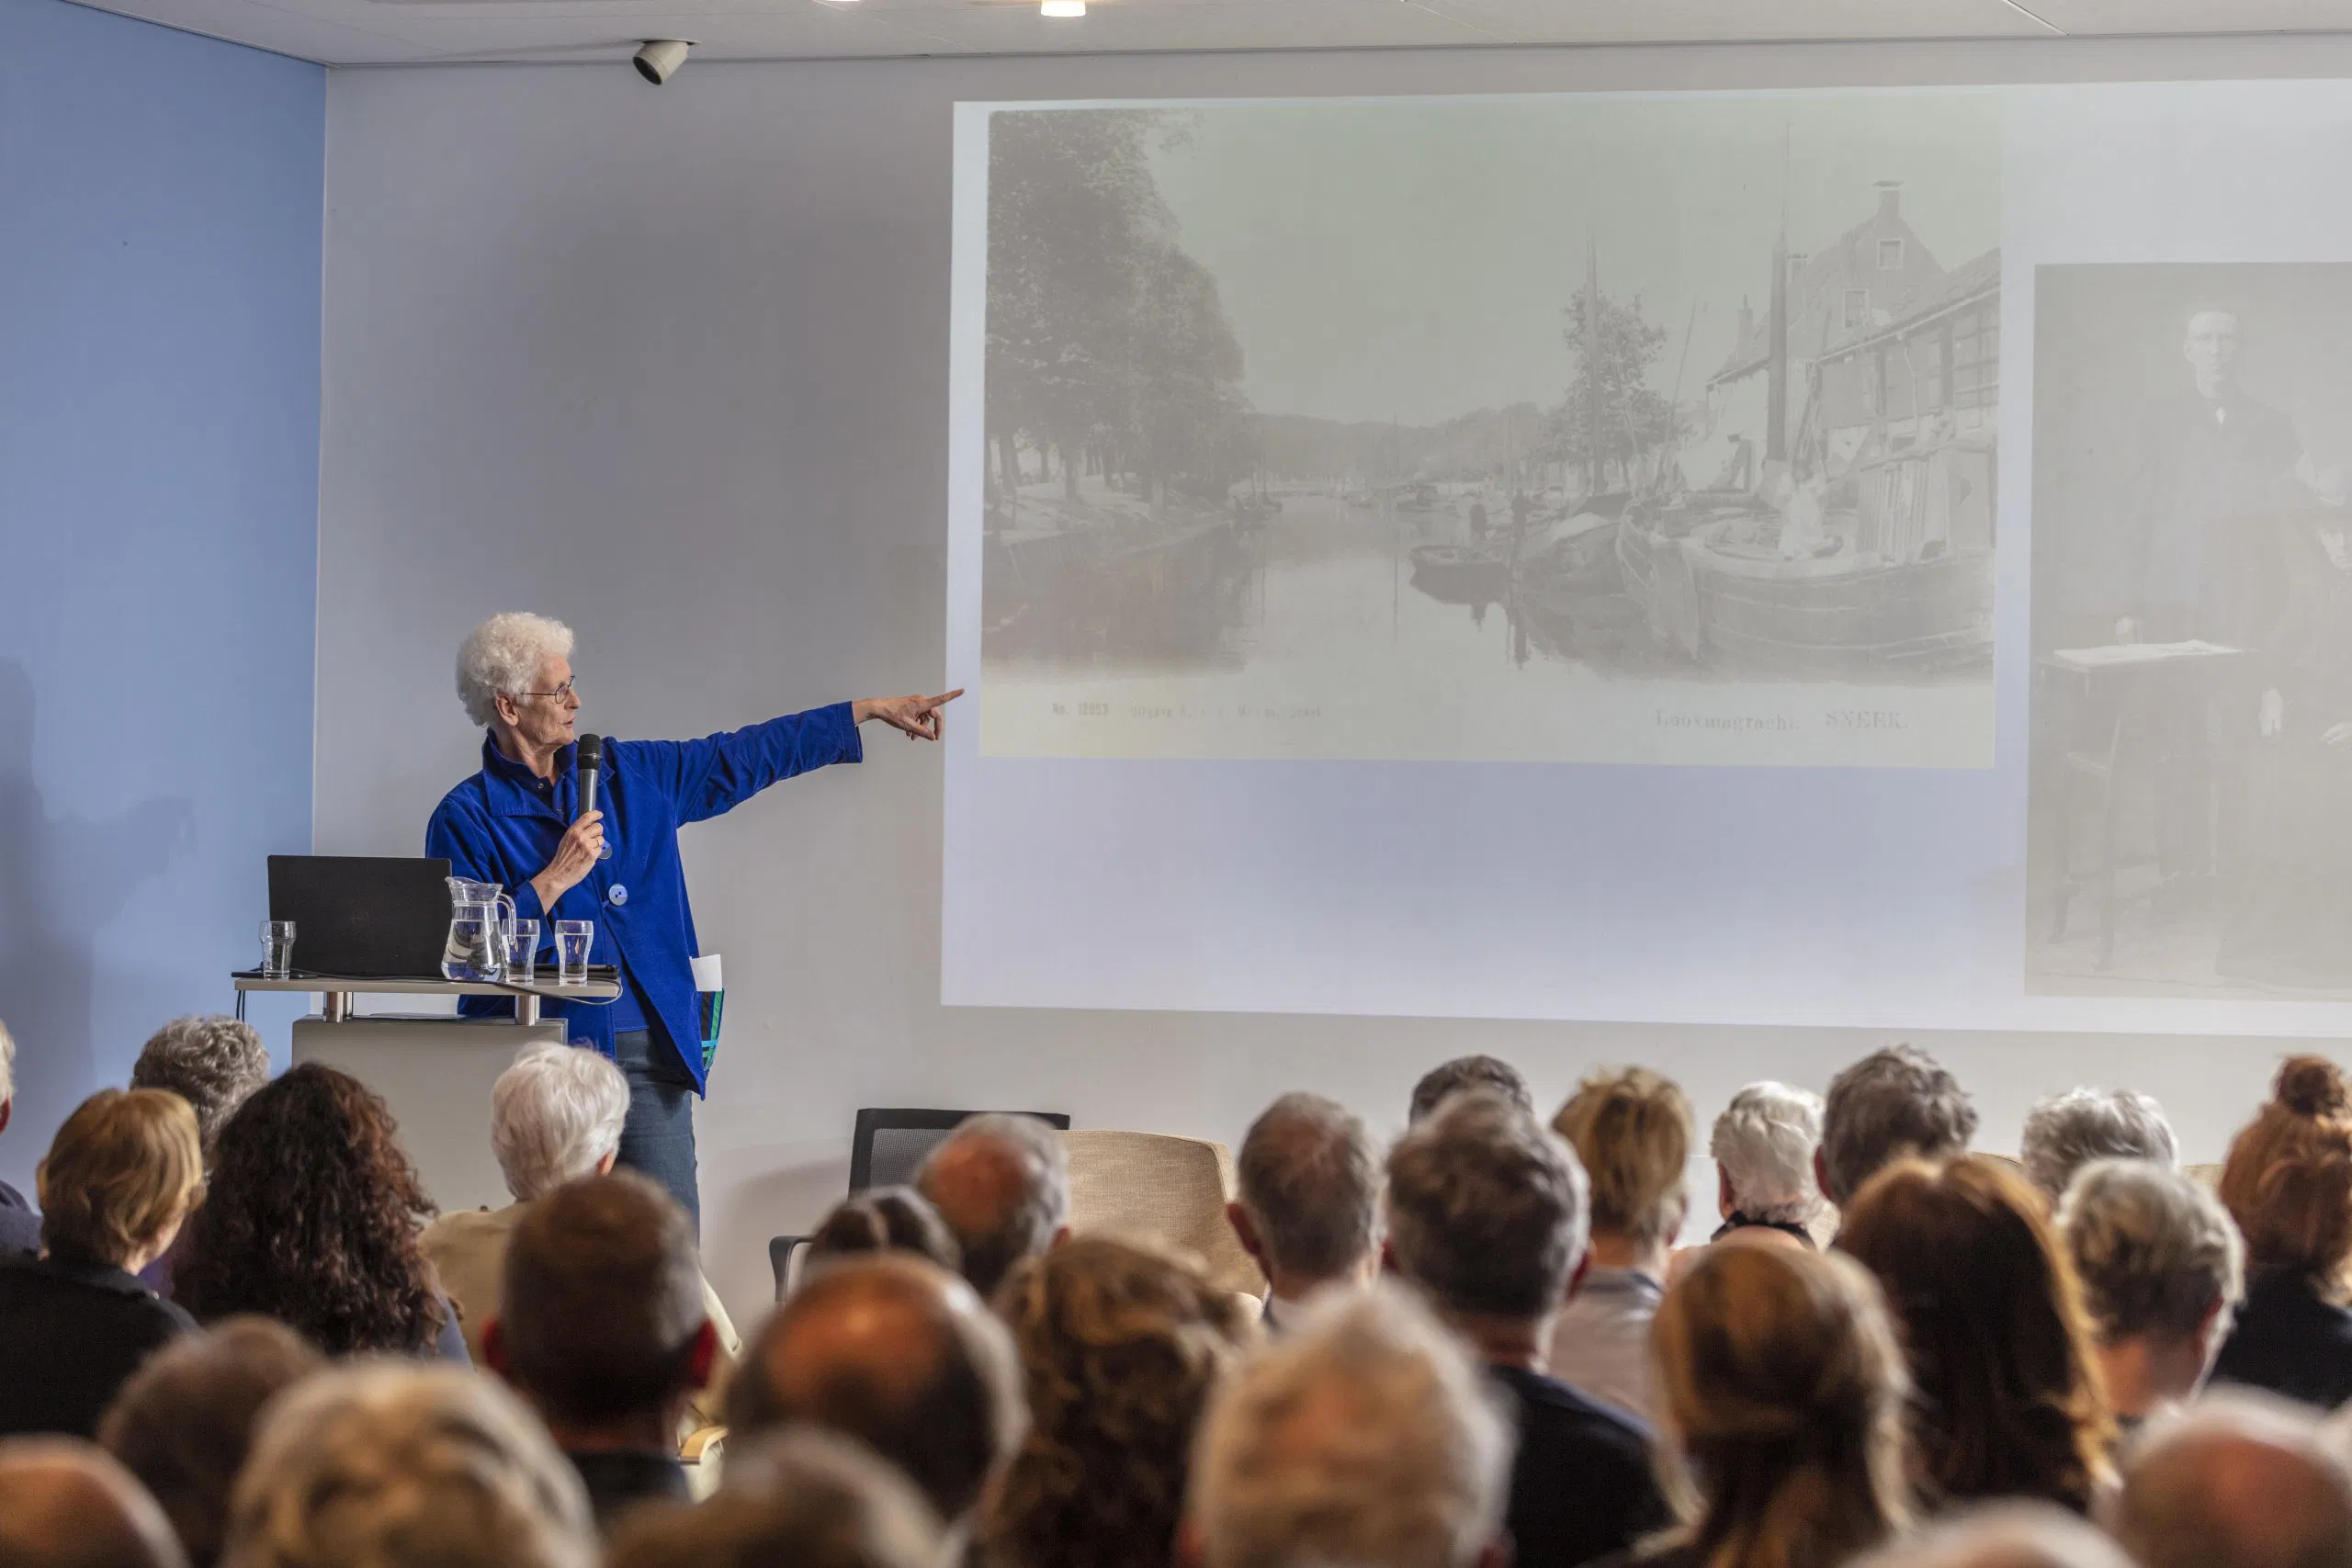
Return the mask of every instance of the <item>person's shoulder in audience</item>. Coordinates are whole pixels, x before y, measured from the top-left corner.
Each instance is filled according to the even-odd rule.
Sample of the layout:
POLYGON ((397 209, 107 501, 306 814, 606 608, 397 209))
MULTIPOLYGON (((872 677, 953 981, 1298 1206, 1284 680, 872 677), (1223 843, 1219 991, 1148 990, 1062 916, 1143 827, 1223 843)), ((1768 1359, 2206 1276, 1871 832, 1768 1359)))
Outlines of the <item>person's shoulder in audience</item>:
POLYGON ((1638 1419, 1544 1373, 1505 1366, 1489 1366, 1489 1374, 1509 1393, 1517 1410, 1520 1437, 1508 1521, 1514 1540, 1514 1568, 1568 1568, 1632 1546, 1639 1538, 1670 1522, 1670 1512, 1651 1469, 1649 1430, 1638 1419))
POLYGON ((49 1432, 89 1438, 121 1384, 153 1349, 197 1327, 190 1315, 175 1303, 161 1298, 132 1276, 108 1266, 22 1256, 0 1259, 0 1435, 49 1432))
POLYGON ((2352 1311, 2330 1299, 2309 1281, 2278 1272, 2252 1280, 2231 1334, 2216 1359, 2211 1376, 2215 1384, 2237 1384, 2268 1391, 2322 1409, 2333 1409, 2352 1401, 2352 1311))
POLYGON ((482 1328, 496 1311, 505 1255, 513 1230, 525 1209, 519 1202, 497 1210, 482 1209, 447 1212, 431 1221, 419 1235, 419 1246, 453 1307, 463 1341, 473 1361, 483 1360, 482 1328))
POLYGON ((40 1221, 39 1215, 17 1190, 4 1181, 0 1181, 0 1257, 38 1253, 40 1247, 40 1221))

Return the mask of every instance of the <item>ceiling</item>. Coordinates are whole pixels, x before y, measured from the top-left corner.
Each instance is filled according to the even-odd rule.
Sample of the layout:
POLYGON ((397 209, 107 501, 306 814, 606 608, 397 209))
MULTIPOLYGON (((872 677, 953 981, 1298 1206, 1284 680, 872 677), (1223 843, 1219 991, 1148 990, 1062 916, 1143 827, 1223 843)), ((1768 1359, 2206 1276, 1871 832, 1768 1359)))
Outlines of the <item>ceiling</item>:
POLYGON ((683 37, 698 41, 697 58, 786 59, 1688 42, 2166 36, 2182 34, 2352 33, 2352 9, 2342 0, 1094 0, 1082 20, 1046 20, 1031 0, 107 0, 105 9, 314 61, 339 65, 620 58, 644 37, 683 37))

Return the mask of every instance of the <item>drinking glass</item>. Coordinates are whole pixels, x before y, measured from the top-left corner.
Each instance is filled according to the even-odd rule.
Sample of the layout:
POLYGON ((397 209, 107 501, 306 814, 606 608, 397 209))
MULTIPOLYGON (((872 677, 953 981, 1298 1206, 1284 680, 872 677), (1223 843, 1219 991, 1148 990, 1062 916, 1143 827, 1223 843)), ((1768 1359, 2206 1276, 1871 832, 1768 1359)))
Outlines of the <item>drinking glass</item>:
POLYGON ((586 984, 588 958, 593 942, 594 923, 586 920, 557 920, 554 927, 559 964, 559 984, 562 986, 577 986, 586 984))
POLYGON ((535 982, 536 951, 540 922, 534 919, 519 919, 514 921, 505 956, 505 978, 510 983, 530 986, 535 982))
POLYGON ((261 923, 259 933, 262 945, 261 976, 270 978, 290 978, 292 966, 291 960, 296 931, 295 922, 283 920, 266 920, 261 923))

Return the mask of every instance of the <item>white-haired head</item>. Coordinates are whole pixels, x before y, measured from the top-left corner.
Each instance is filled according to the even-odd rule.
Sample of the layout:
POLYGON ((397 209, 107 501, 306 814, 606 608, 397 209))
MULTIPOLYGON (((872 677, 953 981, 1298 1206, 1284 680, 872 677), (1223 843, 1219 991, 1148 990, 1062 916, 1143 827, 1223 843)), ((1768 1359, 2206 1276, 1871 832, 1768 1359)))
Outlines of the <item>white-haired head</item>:
POLYGON ((0 1107, 5 1107, 12 1101, 15 1090, 14 1077, 16 1048, 14 1040, 4 1021, 0 1021, 0 1107))
POLYGON ((474 627, 462 643, 457 661, 457 690, 469 717, 478 727, 490 728, 497 718, 496 699, 501 695, 514 697, 532 692, 542 664, 550 658, 570 659, 574 644, 573 631, 560 621, 528 613, 512 612, 492 615, 474 627))
POLYGON ((493 1085, 492 1140, 510 1193, 519 1201, 531 1201, 564 1183, 593 1174, 607 1155, 616 1152, 628 1107, 628 1086, 618 1066, 594 1049, 544 1042, 525 1048, 493 1085))
POLYGON ((2020 1161, 2029 1179, 2053 1201, 2063 1195, 2077 1171, 2096 1159, 2115 1158, 2146 1160, 2170 1168, 2177 1165, 2177 1141, 2160 1105, 2152 1097, 2127 1089, 2109 1090, 2078 1087, 2038 1101, 2027 1113, 2021 1136, 2020 1161))
POLYGON ((222 1568, 306 1568, 333 1563, 368 1564, 371 1568, 594 1568, 599 1551, 580 1476, 534 1416, 497 1381, 463 1368, 379 1359, 351 1363, 313 1375, 270 1404, 233 1495, 222 1568))
POLYGON ((1734 1209, 1752 1221, 1803 1224, 1812 1221, 1822 1204, 1814 1176, 1815 1155, 1821 1139, 1823 1100, 1816 1094, 1776 1081, 1763 1080, 1741 1088, 1713 1124, 1709 1151, 1724 1177, 1734 1209))

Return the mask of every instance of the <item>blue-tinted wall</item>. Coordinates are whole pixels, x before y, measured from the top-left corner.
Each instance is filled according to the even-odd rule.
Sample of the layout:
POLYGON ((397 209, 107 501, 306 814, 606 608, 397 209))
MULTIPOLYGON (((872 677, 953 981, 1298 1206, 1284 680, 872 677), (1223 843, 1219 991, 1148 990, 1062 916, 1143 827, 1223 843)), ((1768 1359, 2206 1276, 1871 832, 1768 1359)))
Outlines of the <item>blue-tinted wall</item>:
MULTIPOLYGON (((51 0, 0 0, 0 1012, 18 1042, 17 1118, 0 1138, 0 1177, 24 1189, 57 1121, 89 1090, 122 1077, 149 1029, 175 1012, 228 1010, 227 971, 252 962, 267 852, 307 851, 311 837, 324 115, 322 68, 51 0)), ((256 1012, 282 1057, 288 1009, 256 1012)))

